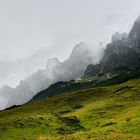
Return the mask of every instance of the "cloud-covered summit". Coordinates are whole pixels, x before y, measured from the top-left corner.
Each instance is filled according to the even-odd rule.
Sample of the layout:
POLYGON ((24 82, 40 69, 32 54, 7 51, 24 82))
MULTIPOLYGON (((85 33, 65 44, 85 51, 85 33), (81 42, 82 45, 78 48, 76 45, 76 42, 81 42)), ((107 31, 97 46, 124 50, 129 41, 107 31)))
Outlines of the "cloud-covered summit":
POLYGON ((19 85, 15 88, 12 88, 8 86, 4 86, 4 87, 0 89, 0 108, 1 110, 11 106, 14 105, 19 105, 27 102, 28 101, 36 94, 40 91, 45 89, 50 85, 58 81, 63 81, 70 80, 83 75, 86 68, 89 64, 95 64, 99 62, 100 55, 102 54, 102 48, 99 48, 95 50, 89 45, 86 43, 81 42, 75 46, 69 58, 63 62, 61 62, 56 58, 48 60, 48 61, 47 65, 45 69, 41 69, 31 75, 24 80, 20 81, 19 85), (98 53, 98 58, 97 56, 98 53))

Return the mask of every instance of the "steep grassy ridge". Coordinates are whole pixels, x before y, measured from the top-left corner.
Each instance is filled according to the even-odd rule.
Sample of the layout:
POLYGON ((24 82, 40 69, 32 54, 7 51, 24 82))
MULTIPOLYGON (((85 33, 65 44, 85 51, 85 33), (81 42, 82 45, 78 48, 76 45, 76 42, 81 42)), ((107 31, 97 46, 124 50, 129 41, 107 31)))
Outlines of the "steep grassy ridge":
POLYGON ((51 97, 45 100, 40 101, 24 105, 13 109, 0 112, 0 139, 5 140, 42 140, 84 140, 88 139, 95 140, 93 139, 122 140, 140 140, 140 79, 136 80, 131 80, 125 83, 118 85, 106 87, 100 87, 77 91, 63 94, 51 97))
POLYGON ((69 81, 61 81, 51 85, 50 87, 40 92, 34 96, 30 102, 32 102, 40 100, 47 98, 51 96, 58 95, 64 93, 80 90, 83 90, 95 87, 102 87, 114 85, 118 84, 123 83, 131 79, 135 79, 140 77, 140 70, 136 70, 138 69, 135 70, 124 72, 118 75, 112 75, 112 78, 107 78, 107 76, 99 76, 87 77, 83 77, 81 80, 77 81, 73 80, 69 81))

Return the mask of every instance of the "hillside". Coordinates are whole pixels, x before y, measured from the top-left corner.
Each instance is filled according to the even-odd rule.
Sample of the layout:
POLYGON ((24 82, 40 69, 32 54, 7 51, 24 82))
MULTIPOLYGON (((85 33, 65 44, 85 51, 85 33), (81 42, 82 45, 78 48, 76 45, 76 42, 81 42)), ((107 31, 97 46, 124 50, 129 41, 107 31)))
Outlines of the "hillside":
POLYGON ((65 139, 70 140, 84 140, 89 139, 93 140, 104 139, 110 140, 114 139, 125 140, 139 140, 140 138, 140 79, 134 79, 122 84, 113 86, 92 88, 85 90, 80 90, 59 95, 51 97, 45 100, 27 104, 10 110, 0 111, 0 139, 5 140, 13 140, 17 139, 32 140, 61 140, 65 139))
POLYGON ((21 80, 19 84, 14 88, 11 87, 6 85, 1 88, 0 89, 0 110, 3 110, 14 105, 20 105, 28 102, 34 96, 39 92, 43 90, 48 88, 51 85, 57 82, 62 81, 68 81, 75 78, 76 77, 80 77, 84 75, 84 72, 86 68, 90 63, 94 64, 98 63, 99 59, 97 55, 101 51, 96 51, 91 49, 90 45, 87 43, 81 42, 75 46, 67 60, 61 62, 56 58, 50 59, 48 60, 46 68, 43 69, 43 68, 28 76, 25 79, 21 80))
POLYGON ((36 94, 29 102, 34 102, 40 100, 45 99, 52 96, 74 91, 87 89, 95 87, 107 86, 114 85, 118 84, 123 83, 131 79, 135 79, 140 77, 140 70, 138 69, 139 70, 134 70, 121 73, 123 74, 116 75, 112 75, 112 77, 100 76, 87 77, 83 77, 77 80, 65 81, 61 81, 51 85, 50 87, 36 94))

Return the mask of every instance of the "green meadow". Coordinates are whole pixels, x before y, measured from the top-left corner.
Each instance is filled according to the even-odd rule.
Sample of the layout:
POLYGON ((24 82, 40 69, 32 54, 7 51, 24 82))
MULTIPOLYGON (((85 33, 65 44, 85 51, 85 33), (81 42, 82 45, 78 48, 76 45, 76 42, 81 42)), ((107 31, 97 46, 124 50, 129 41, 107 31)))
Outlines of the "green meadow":
POLYGON ((116 85, 104 87, 98 87, 66 93, 50 97, 48 99, 42 100, 35 102, 26 104, 13 109, 2 111, 0 113, 0 140, 89 140, 140 140, 140 79, 135 79, 124 83, 116 85))

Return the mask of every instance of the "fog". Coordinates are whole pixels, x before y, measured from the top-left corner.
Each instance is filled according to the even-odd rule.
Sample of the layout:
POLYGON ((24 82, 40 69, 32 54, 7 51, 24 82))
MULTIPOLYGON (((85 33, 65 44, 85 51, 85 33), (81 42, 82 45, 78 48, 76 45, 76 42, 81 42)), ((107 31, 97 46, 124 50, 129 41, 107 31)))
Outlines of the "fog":
POLYGON ((58 57, 61 61, 67 59, 74 45, 79 42, 82 41, 90 43, 95 48, 99 42, 103 42, 105 44, 110 41, 111 35, 115 32, 128 32, 137 16, 140 14, 140 10, 139 6, 140 2, 139 0, 104 0, 106 1, 98 0, 34 0, 4 0, 0 2, 0 67, 0 86, 7 84, 14 87, 18 84, 20 80, 25 78, 38 69, 43 67, 47 62, 48 58, 58 57), (40 55, 35 56, 34 53, 36 54, 40 50, 40 55), (46 51, 46 55, 44 52, 44 47, 46 51), (37 61, 41 63, 35 63, 37 59, 37 61), (34 55, 34 58, 31 56, 34 55))
MULTIPOLYGON (((92 58, 89 62, 96 63, 99 58, 100 54, 96 54, 100 52, 95 50, 102 50, 101 46, 105 46, 111 39, 111 35, 116 32, 123 33, 128 33, 132 26, 135 19, 140 15, 139 0, 103 0, 54 0, 4 0, 0 2, 0 87, 2 87, 0 94, 0 106, 7 106, 7 104, 17 104, 25 102, 20 100, 19 91, 25 87, 29 86, 28 90, 23 92, 27 100, 37 92, 47 87, 52 83, 59 80, 67 80, 75 77, 83 73, 83 70, 87 64, 86 61, 81 68, 82 72, 78 70, 80 62, 77 62, 77 64, 72 71, 72 73, 68 73, 69 69, 73 68, 75 58, 71 56, 74 60, 69 58, 74 46, 81 41, 89 43, 92 47, 92 58), (46 68, 46 65, 53 68, 51 60, 54 64, 58 63, 62 64, 56 67, 60 74, 55 71, 52 72, 52 68, 46 68), (37 83, 32 82, 32 78, 39 79, 37 83), (38 85, 36 89, 32 89, 32 85, 38 85), (66 73, 67 77, 63 77, 63 73, 66 73), (62 72, 64 65, 66 69, 62 72), (55 57, 60 60, 55 59, 50 59, 55 57), (51 74, 51 78, 47 77, 51 74), (45 87, 42 83, 46 83, 45 87), (14 102, 11 98, 15 98, 14 102), (9 99, 6 97, 9 96, 9 99)), ((119 34, 115 34, 114 38, 117 38, 119 34)))
POLYGON ((103 54, 103 49, 100 45, 99 49, 95 49, 93 50, 89 44, 81 42, 75 46, 71 54, 68 59, 63 62, 59 62, 58 58, 54 58, 49 60, 45 69, 41 69, 31 75, 24 80, 20 81, 19 85, 16 86, 16 88, 12 88, 6 85, 1 88, 0 91, 0 110, 2 110, 13 105, 20 105, 30 100, 34 95, 50 86, 52 84, 58 81, 66 81, 74 79, 83 76, 86 68, 89 64, 97 64, 102 56, 103 54))

